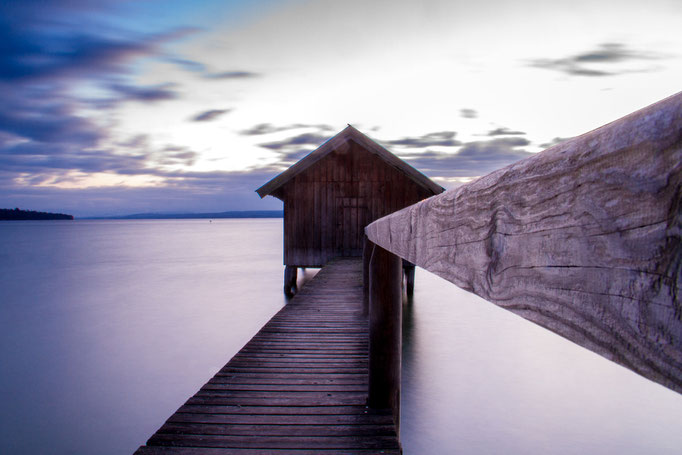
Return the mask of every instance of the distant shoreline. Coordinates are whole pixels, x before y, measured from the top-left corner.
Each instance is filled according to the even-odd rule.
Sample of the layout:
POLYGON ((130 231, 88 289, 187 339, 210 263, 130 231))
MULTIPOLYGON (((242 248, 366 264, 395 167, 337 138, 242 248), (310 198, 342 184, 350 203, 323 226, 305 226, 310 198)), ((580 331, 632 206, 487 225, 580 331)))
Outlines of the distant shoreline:
POLYGON ((116 216, 96 217, 79 217, 76 219, 91 220, 129 220, 152 219, 201 219, 256 218, 283 218, 283 210, 264 210, 262 211, 231 211, 212 213, 146 213, 116 216))
POLYGON ((26 210, 22 210, 18 208, 13 209, 0 209, 0 221, 12 221, 35 220, 72 220, 74 219, 73 215, 58 213, 43 212, 26 210))

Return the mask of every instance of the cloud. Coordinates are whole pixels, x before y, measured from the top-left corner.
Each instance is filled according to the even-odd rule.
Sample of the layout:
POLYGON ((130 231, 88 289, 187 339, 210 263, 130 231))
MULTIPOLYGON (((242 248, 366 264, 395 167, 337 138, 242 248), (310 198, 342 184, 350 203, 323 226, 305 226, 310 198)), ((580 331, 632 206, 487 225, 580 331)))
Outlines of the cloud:
POLYGON ((123 173, 140 172, 145 169, 151 154, 144 152, 124 153, 103 149, 84 150, 70 143, 64 144, 50 143, 24 142, 0 149, 0 165, 3 169, 17 173, 51 173, 68 170, 83 172, 119 172, 123 173))
POLYGON ((478 113, 476 110, 468 108, 462 108, 464 109, 460 109, 460 116, 464 118, 471 119, 476 118, 478 117, 478 113))
POLYGON ((223 71, 225 72, 211 73, 205 74, 205 78, 210 79, 216 79, 220 80, 229 79, 242 79, 255 78, 260 76, 260 74, 252 72, 246 71, 223 71))
POLYGON ((7 133, 19 139, 55 144, 72 143, 76 144, 80 147, 88 147, 95 146, 100 139, 105 136, 105 132, 87 119, 74 115, 67 105, 38 105, 28 109, 21 108, 17 103, 5 98, 9 103, 5 104, 6 109, 0 110, 0 131, 7 133))
POLYGON ((602 77, 641 72, 649 72, 659 70, 660 66, 642 63, 663 59, 662 55, 656 53, 636 51, 628 48, 624 43, 604 43, 599 45, 595 49, 567 57, 555 59, 538 59, 532 60, 526 64, 531 67, 553 70, 572 76, 602 77), (633 67, 632 63, 638 65, 633 67))
POLYGON ((314 150, 313 148, 308 148, 306 149, 301 149, 297 150, 285 151, 280 152, 280 155, 276 167, 280 172, 287 169, 289 167, 299 161, 314 150))
POLYGON ((384 141, 384 143, 390 146, 396 146, 412 148, 424 148, 432 146, 440 146, 449 147, 461 145, 461 142, 455 139, 454 140, 456 133, 452 131, 443 131, 426 134, 422 136, 414 137, 405 137, 401 139, 388 141, 384 141))
POLYGON ((293 148, 298 148, 302 146, 313 146, 317 147, 329 139, 330 136, 316 133, 304 133, 282 140, 258 144, 259 146, 273 150, 285 150, 293 148))
POLYGON ((129 101, 127 100, 138 101, 151 102, 167 100, 171 100, 179 98, 179 93, 171 89, 175 84, 169 83, 151 86, 136 86, 124 84, 111 84, 108 88, 117 95, 117 101, 129 101))
POLYGON ((136 149, 140 149, 145 148, 149 146, 149 141, 150 137, 146 134, 139 134, 129 138, 128 140, 119 142, 117 145, 123 147, 136 149))
POLYGON ((239 134, 244 135, 259 135, 270 134, 275 132, 282 131, 290 128, 286 127, 276 127, 269 123, 261 123, 249 128, 244 130, 239 131, 239 134))
POLYGON ((163 55, 161 60, 175 65, 189 72, 199 74, 206 79, 218 80, 241 79, 249 79, 261 77, 261 74, 255 72, 240 70, 213 72, 209 71, 208 66, 201 62, 191 59, 175 55, 163 55))
POLYGON ((302 124, 300 123, 283 126, 276 126, 269 123, 260 123, 250 128, 239 131, 239 134, 244 135, 262 135, 285 131, 294 129, 313 128, 317 129, 321 132, 334 131, 333 126, 322 124, 302 124))
POLYGON ((401 158, 406 160, 413 166, 427 175, 443 177, 467 177, 484 175, 519 160, 534 155, 520 148, 531 144, 526 138, 511 137, 509 138, 500 138, 484 141, 467 142, 455 153, 438 152, 429 150, 423 153, 401 154, 401 158))
POLYGON ((571 139, 569 136, 569 138, 555 137, 550 141, 546 143, 540 144, 540 146, 544 149, 557 145, 571 139))
POLYGON ((0 54, 0 80, 8 82, 15 81, 34 81, 96 77, 118 73, 126 73, 129 69, 127 65, 134 59, 159 53, 162 44, 190 33, 190 29, 179 29, 164 33, 150 35, 118 30, 113 34, 109 26, 100 29, 90 13, 112 7, 116 2, 74 2, 49 0, 36 5, 36 1, 8 2, 0 3, 0 40, 2 47, 0 54))
POLYGON ((492 137, 497 136, 521 135, 525 135, 526 133, 521 131, 517 131, 511 130, 505 127, 501 127, 490 131, 485 135, 492 137))
POLYGON ((315 125, 305 124, 294 124, 278 127, 266 123, 262 123, 239 133, 245 135, 262 135, 295 129, 310 128, 314 128, 318 131, 302 133, 280 140, 257 144, 260 146, 275 151, 279 155, 276 164, 274 164, 272 169, 280 172, 292 165, 330 139, 332 129, 329 125, 319 124, 315 125))
POLYGON ((230 112, 232 109, 212 109, 214 110, 209 110, 201 112, 192 117, 190 120, 196 122, 200 122, 211 121, 217 119, 217 118, 230 112))
MULTIPOLYGON (((295 124, 284 127, 278 127, 266 123, 257 125, 240 133, 246 135, 259 135, 273 133, 291 129, 311 127, 323 128, 323 131, 303 133, 281 140, 262 143, 259 146, 278 152, 279 156, 277 164, 277 168, 281 170, 298 161, 331 137, 325 131, 332 128, 327 125, 315 125, 295 124)), ((386 145, 408 148, 425 148, 431 146, 441 146, 450 147, 462 144, 454 138, 457 133, 450 131, 442 131, 415 137, 407 137, 397 140, 381 142, 386 145)))
POLYGON ((160 148, 152 148, 149 144, 147 135, 139 135, 119 145, 120 149, 94 148, 87 150, 77 147, 72 143, 60 144, 28 142, 0 146, 0 168, 14 173, 13 178, 26 173, 49 176, 45 179, 54 179, 57 174, 67 171, 82 173, 109 173, 129 176, 134 175, 151 175, 163 178, 168 177, 168 166, 192 166, 200 155, 188 147, 169 144, 160 148))
POLYGON ((198 153, 190 149, 189 147, 168 145, 155 155, 158 155, 155 159, 157 164, 162 165, 175 165, 192 166, 196 161, 199 155, 198 153))
POLYGON ((164 56, 163 60, 176 65, 188 71, 196 73, 206 73, 206 67, 203 63, 188 59, 176 56, 164 56))

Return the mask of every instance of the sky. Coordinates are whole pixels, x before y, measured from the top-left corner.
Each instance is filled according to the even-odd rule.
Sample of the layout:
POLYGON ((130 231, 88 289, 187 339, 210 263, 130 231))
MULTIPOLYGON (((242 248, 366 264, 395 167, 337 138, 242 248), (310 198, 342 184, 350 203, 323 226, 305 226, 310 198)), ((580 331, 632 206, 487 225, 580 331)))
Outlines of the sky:
POLYGON ((136 0, 25 0, 0 4, 0 207, 69 213, 77 216, 103 216, 147 212, 207 212, 281 209, 281 202, 269 196, 261 200, 254 191, 350 123, 447 189, 453 188, 572 137, 582 134, 679 91, 682 78, 682 3, 677 0, 477 0, 345 0, 249 0, 136 0))

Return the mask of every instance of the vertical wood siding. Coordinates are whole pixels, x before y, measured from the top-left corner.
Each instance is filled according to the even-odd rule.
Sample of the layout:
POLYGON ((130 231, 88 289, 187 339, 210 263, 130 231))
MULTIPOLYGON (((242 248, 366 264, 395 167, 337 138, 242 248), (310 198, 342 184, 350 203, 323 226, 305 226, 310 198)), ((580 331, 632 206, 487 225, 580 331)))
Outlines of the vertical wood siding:
POLYGON ((353 142, 334 151, 293 178, 283 187, 284 211, 284 264, 294 266, 321 267, 334 257, 361 256, 365 226, 375 220, 433 195, 432 192, 417 184, 403 172, 388 164, 384 160, 353 142))

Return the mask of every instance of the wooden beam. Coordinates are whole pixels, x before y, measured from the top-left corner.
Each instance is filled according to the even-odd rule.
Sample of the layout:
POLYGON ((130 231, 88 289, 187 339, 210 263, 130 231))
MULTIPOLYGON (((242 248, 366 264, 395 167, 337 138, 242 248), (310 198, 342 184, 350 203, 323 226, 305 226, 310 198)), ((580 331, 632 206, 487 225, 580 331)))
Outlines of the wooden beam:
POLYGON ((370 224, 365 231, 372 242, 500 306, 518 314, 675 391, 682 393, 682 210, 682 92, 653 105, 458 188, 426 200, 370 224))
POLYGON ((393 411, 394 421, 399 435, 402 328, 402 260, 397 256, 374 244, 372 251, 369 268, 370 297, 369 304, 369 387, 368 405, 372 408, 379 409, 389 408, 393 411))
POLYGON ((368 316, 369 312, 369 301, 370 279, 370 263, 374 245, 365 235, 363 239, 363 314, 368 316))
POLYGON ((408 297, 413 296, 414 291, 415 269, 415 265, 410 263, 406 261, 403 261, 403 269, 405 277, 405 283, 406 293, 408 297))

